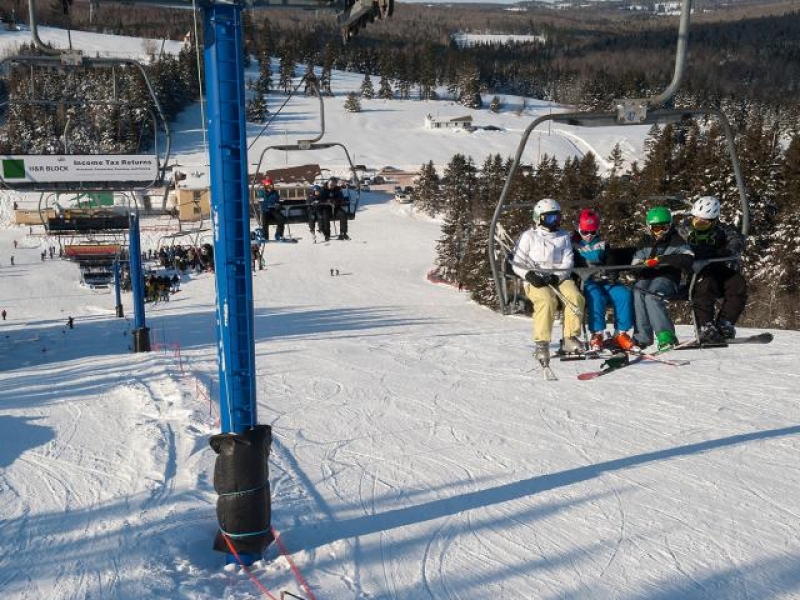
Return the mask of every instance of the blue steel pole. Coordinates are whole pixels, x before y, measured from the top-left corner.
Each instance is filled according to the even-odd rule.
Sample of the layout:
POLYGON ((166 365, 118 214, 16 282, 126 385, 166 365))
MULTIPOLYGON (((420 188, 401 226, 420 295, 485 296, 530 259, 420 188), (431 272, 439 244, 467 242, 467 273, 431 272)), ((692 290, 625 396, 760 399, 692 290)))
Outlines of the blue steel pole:
POLYGON ((208 122, 215 273, 218 300, 216 310, 219 364, 221 429, 223 433, 243 433, 256 426, 255 344, 254 340, 252 275, 250 259, 247 144, 245 120, 243 48, 241 14, 242 6, 234 4, 211 4, 203 9, 205 49, 204 53, 208 109, 208 122))
POLYGON ((121 299, 121 290, 120 261, 118 257, 114 264, 114 282, 115 288, 116 310, 116 316, 121 319, 124 315, 121 299))
MULTIPOLYGON (((242 7, 235 4, 209 4, 203 11, 211 187, 211 213, 214 242, 214 257, 217 298, 216 316, 220 386, 219 396, 222 434, 253 435, 257 430, 252 278, 250 255, 247 142, 245 122, 242 7)), ((254 542, 253 549, 266 542, 269 529, 269 485, 259 491, 248 490, 226 501, 220 520, 221 529, 214 547, 225 552, 220 536, 235 545, 237 538, 254 542), (223 523, 229 523, 230 512, 240 515, 249 511, 249 521, 254 531, 235 534, 232 542, 223 531, 223 523)), ((219 456, 215 469, 226 471, 241 469, 267 471, 266 454, 254 462, 235 452, 230 458, 219 456)), ((260 558, 259 551, 241 551, 236 554, 243 564, 250 565, 260 558)), ((236 561, 230 552, 226 559, 229 564, 236 561)))
POLYGON ((129 248, 130 270, 134 310, 134 352, 141 352, 150 351, 149 329, 145 325, 144 288, 143 275, 141 261, 141 250, 139 220, 138 213, 133 212, 130 216, 129 248))

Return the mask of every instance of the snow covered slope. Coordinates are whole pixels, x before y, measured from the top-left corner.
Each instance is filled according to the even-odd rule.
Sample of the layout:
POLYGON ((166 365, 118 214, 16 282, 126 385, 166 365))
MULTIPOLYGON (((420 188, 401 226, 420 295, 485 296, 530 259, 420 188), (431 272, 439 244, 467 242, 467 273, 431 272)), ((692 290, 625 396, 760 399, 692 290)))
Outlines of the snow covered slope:
MULTIPOLYGON (((294 561, 318 598, 675 598, 800 598, 798 512, 794 499, 799 485, 800 411, 796 400, 798 332, 778 332, 772 345, 681 353, 692 364, 677 368, 647 362, 594 382, 578 382, 574 375, 596 364, 556 363, 560 382, 542 382, 532 360, 527 319, 503 317, 469 302, 465 293, 426 282, 439 227, 374 193, 352 225, 353 241, 314 245, 303 227, 293 227, 300 243, 267 245, 267 270, 255 274, 259 421, 273 425, 273 521, 294 561)), ((216 524, 212 484, 213 454, 206 441, 216 430, 216 407, 207 399, 216 378, 213 319, 214 284, 208 273, 187 281, 169 303, 147 308, 154 343, 181 344, 180 363, 171 350, 131 355, 127 321, 113 318, 113 296, 80 289, 74 264, 39 259, 37 239, 18 229, 0 229, 0 305, 10 313, 0 336, 0 500, 4 507, 0 581, 3 597, 136 599, 145 598, 256 598, 262 594, 244 573, 222 568, 222 557, 209 549, 216 524), (19 240, 14 268, 8 265, 13 239, 19 240), (73 331, 63 325, 70 314, 77 320, 73 331)), ((275 595, 281 590, 304 592, 274 545, 253 572, 275 595)))

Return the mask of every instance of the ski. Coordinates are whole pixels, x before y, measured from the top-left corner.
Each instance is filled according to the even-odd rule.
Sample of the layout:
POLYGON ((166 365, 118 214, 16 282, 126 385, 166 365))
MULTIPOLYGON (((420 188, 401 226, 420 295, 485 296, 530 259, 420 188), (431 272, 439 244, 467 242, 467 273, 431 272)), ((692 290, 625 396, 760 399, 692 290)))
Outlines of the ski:
POLYGON ((640 362, 645 359, 644 355, 635 355, 632 359, 628 355, 623 353, 618 355, 614 355, 601 365, 601 369, 596 371, 591 371, 578 374, 577 378, 583 381, 595 379, 640 362))
POLYGON ((561 362, 582 361, 605 358, 611 356, 611 354, 606 354, 596 351, 588 351, 581 354, 575 354, 555 353, 554 356, 558 358, 561 362))
POLYGON ((577 376, 579 380, 590 380, 608 374, 612 372, 643 361, 651 361, 675 367, 684 366, 691 363, 687 360, 676 360, 663 358, 661 355, 672 350, 678 349, 695 340, 688 341, 673 347, 652 353, 642 353, 644 352, 630 354, 624 353, 618 353, 613 355, 606 360, 598 371, 591 371, 579 374, 577 376))
POLYGON ((542 367, 543 371, 542 370, 543 379, 547 381, 557 381, 558 379, 555 373, 549 365, 549 362, 539 361, 542 367))
POLYGON ((723 348, 731 345, 748 344, 767 344, 772 342, 774 338, 773 334, 768 332, 762 332, 757 334, 729 339, 719 343, 701 343, 696 340, 692 340, 688 343, 677 346, 673 349, 700 349, 723 348))
POLYGON ((690 360, 667 359, 655 354, 647 353, 637 353, 634 355, 641 356, 647 360, 658 362, 672 366, 684 366, 690 364, 690 360))

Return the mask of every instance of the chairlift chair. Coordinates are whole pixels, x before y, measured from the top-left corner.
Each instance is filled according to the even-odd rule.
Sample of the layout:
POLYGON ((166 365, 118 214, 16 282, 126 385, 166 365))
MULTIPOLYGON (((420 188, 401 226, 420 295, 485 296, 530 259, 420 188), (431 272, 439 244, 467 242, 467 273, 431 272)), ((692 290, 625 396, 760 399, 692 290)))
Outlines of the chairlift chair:
MULTIPOLYGON (((320 132, 313 139, 299 140, 291 144, 279 144, 267 146, 261 153, 255 169, 256 176, 263 173, 262 167, 265 156, 269 151, 290 152, 304 152, 325 150, 337 147, 341 148, 346 157, 350 173, 350 180, 355 182, 355 197, 351 192, 349 184, 343 191, 348 199, 347 210, 348 221, 354 219, 360 202, 361 186, 356 165, 353 162, 349 152, 343 144, 338 142, 320 142, 325 133, 324 101, 315 78, 304 77, 301 81, 306 80, 309 85, 315 88, 316 94, 319 101, 320 123, 320 132)), ((305 199, 299 201, 289 202, 282 201, 284 214, 287 223, 307 223, 308 217, 305 199)), ((251 201, 256 213, 258 204, 255 184, 251 193, 251 201)))
MULTIPOLYGON (((680 85, 685 67, 692 0, 682 0, 682 7, 673 80, 664 92, 654 98, 638 99, 624 99, 616 101, 616 110, 605 112, 574 112, 545 115, 537 118, 525 129, 491 220, 488 242, 488 253, 500 309, 503 315, 518 310, 520 306, 518 291, 512 295, 515 277, 507 268, 509 247, 507 239, 501 243, 499 236, 503 230, 499 219, 510 210, 532 208, 533 204, 509 204, 508 199, 528 141, 532 132, 539 126, 547 122, 582 127, 613 127, 638 125, 686 124, 699 117, 713 117, 718 121, 725 136, 727 149, 733 169, 741 206, 741 233, 746 236, 749 229, 749 211, 746 190, 735 147, 733 131, 728 120, 720 110, 712 108, 669 109, 661 107, 673 97, 680 85)), ((599 269, 576 269, 582 279, 599 269)), ((689 281, 689 292, 693 291, 697 270, 689 281)))

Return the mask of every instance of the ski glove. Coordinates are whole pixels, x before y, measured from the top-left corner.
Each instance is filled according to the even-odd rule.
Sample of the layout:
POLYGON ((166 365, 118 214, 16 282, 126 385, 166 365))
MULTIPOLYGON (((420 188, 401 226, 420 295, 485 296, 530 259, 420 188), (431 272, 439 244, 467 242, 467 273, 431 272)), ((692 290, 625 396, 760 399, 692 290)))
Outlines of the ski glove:
POLYGON ((540 288, 545 286, 549 284, 548 283, 549 276, 545 275, 542 275, 531 270, 525 274, 525 278, 533 287, 540 288))
POLYGON ((657 258, 651 258, 647 259, 644 261, 644 265, 649 268, 654 268, 658 266, 659 266, 659 258, 655 257, 657 258))
POLYGON ((554 286, 559 286, 560 281, 557 275, 553 274, 540 274, 533 271, 528 271, 525 276, 525 279, 532 285, 537 288, 545 287, 549 285, 554 286))

